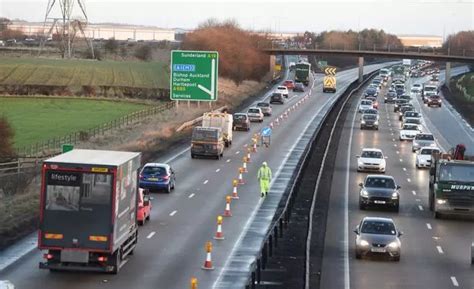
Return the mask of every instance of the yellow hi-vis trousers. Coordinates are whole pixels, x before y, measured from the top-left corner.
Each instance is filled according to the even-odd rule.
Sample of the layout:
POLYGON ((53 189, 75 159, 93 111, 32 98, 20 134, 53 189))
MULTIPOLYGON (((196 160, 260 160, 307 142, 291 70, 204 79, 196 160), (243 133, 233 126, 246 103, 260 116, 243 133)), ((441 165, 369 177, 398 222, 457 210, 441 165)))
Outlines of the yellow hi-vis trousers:
POLYGON ((268 193, 270 188, 270 181, 269 179, 265 179, 261 178, 260 181, 260 183, 261 193, 264 194, 268 193))

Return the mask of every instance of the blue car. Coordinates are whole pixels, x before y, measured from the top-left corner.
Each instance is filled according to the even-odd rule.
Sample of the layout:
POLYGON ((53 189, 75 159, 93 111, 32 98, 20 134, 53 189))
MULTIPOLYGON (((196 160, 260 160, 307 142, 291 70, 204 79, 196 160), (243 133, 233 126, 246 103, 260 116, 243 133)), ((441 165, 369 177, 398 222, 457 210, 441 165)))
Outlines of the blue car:
POLYGON ((170 165, 161 163, 147 163, 140 172, 139 177, 139 186, 142 188, 152 190, 165 190, 165 192, 170 193, 175 187, 175 180, 176 182, 175 174, 173 170, 170 165))

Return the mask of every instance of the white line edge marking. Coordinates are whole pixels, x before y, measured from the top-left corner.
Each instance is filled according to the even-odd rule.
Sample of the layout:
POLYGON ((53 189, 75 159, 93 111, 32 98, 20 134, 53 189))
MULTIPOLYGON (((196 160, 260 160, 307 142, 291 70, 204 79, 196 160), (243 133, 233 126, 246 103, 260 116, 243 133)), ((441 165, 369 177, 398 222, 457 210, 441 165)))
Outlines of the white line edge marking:
POLYGON ((170 216, 174 216, 177 212, 177 210, 175 210, 168 215, 170 216))
POLYGON ((432 227, 430 223, 426 223, 427 228, 430 230, 432 230, 432 227))
POLYGON ((145 238, 150 239, 157 233, 155 231, 151 231, 153 232, 149 233, 147 237, 145 238))
POLYGON ((437 250, 439 253, 440 254, 444 254, 444 252, 441 246, 437 245, 439 246, 436 246, 437 250))
POLYGON ((193 193, 189 195, 188 198, 190 199, 194 197, 195 195, 195 193, 193 193))
POLYGON ((459 287, 459 284, 455 276, 451 276, 450 278, 452 282, 453 286, 458 287, 459 287))
POLYGON ((422 211, 424 210, 423 207, 424 206, 418 205, 419 210, 422 211))

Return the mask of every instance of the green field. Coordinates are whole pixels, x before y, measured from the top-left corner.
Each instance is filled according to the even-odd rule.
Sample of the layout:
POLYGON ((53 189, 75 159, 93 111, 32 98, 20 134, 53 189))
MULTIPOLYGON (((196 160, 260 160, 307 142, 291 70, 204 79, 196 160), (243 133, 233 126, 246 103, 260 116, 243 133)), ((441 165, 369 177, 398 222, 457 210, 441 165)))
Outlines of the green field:
POLYGON ((0 98, 0 115, 6 116, 13 127, 15 131, 14 146, 18 148, 41 141, 56 137, 64 136, 72 132, 78 131, 94 127, 98 125, 118 118, 132 112, 144 109, 146 105, 120 102, 90 100, 70 99, 64 99, 0 98))
POLYGON ((168 64, 161 62, 132 62, 81 60, 47 59, 37 58, 8 58, 0 57, 0 85, 40 85, 63 86, 100 86, 123 87, 150 88, 169 89, 169 79, 168 64))

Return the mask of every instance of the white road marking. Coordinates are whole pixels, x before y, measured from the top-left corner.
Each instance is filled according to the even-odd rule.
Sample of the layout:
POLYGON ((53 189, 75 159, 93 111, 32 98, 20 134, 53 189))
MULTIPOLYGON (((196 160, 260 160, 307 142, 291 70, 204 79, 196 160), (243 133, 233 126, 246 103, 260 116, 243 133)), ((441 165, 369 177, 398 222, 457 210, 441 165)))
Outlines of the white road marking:
POLYGON ((412 193, 414 195, 416 195, 416 191, 413 190, 412 193))
POLYGON ((416 201, 418 202, 422 202, 420 201, 422 200, 417 198, 416 201))
POLYGON ((241 153, 239 152, 241 151, 236 151, 235 153, 236 155, 241 153))
POLYGON ((149 233, 147 237, 145 238, 150 239, 156 234, 156 233, 154 230, 153 232, 149 233))
POLYGON ((403 168, 403 171, 407 171, 407 169, 405 168, 403 168))
POLYGON ((444 252, 441 246, 436 246, 437 250, 439 253, 440 254, 444 254, 444 252))
POLYGON ((194 197, 195 195, 195 193, 193 193, 189 195, 188 198, 190 199, 194 197))
POLYGON ((424 210, 423 207, 424 206, 418 205, 419 210, 422 211, 424 210))
POLYGON ((226 163, 227 162, 228 164, 231 160, 232 159, 227 159, 226 163))
POLYGON ((393 136, 394 134, 392 131, 391 135, 393 136))
POLYGON ((399 159, 400 162, 403 162, 403 159, 399 159))
POLYGON ((397 147, 397 144, 394 144, 394 147, 397 147))
POLYGON ((393 137, 392 141, 396 141, 393 137))
POLYGON ((401 152, 397 151, 395 152, 398 154, 401 152))
POLYGON ((407 178, 407 182, 411 182, 411 179, 409 178, 407 178))
POLYGON ((168 215, 170 216, 174 216, 177 212, 177 210, 175 210, 168 215))
POLYGON ((458 287, 459 287, 459 284, 455 276, 451 276, 450 278, 453 284, 453 286, 458 287))
POLYGON ((127 259, 125 259, 120 263, 119 268, 121 268, 129 261, 128 257, 127 259))
POLYGON ((427 223, 426 225, 429 230, 432 230, 432 227, 430 223, 427 223))
POLYGON ((208 180, 206 180, 202 183, 205 184, 209 183, 208 182, 208 180))
POLYGON ((216 169, 215 173, 216 172, 217 174, 220 170, 221 169, 216 169))

